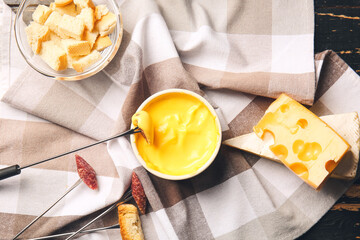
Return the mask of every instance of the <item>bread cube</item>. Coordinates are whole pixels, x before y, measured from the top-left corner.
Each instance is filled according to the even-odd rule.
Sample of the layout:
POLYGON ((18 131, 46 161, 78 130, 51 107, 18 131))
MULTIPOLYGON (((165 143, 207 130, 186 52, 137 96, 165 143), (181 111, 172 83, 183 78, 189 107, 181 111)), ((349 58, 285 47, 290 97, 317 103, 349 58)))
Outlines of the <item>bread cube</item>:
POLYGON ((82 41, 71 39, 64 39, 66 40, 62 40, 61 43, 63 48, 67 53, 69 55, 77 56, 81 55, 85 55, 89 54, 91 50, 91 46, 89 42, 87 41, 82 41))
POLYGON ((109 37, 107 36, 99 36, 96 40, 94 45, 94 49, 98 51, 102 51, 103 50, 107 47, 111 45, 112 43, 109 37))
POLYGON ((25 28, 25 30, 27 37, 28 42, 31 47, 33 52, 36 54, 40 53, 42 47, 42 43, 47 40, 49 39, 50 31, 48 27, 46 26, 41 25, 35 22, 31 22, 30 25, 25 28))
POLYGON ((62 17, 61 14, 55 11, 54 12, 53 11, 45 22, 44 25, 49 27, 49 29, 60 37, 63 38, 68 38, 67 36, 62 33, 59 29, 58 24, 62 21, 62 17))
POLYGON ((43 42, 42 47, 40 54, 40 56, 50 67, 56 71, 58 71, 63 70, 67 68, 67 56, 65 51, 60 47, 56 45, 56 43, 50 40, 50 41, 43 42))
POLYGON ((44 5, 38 5, 38 6, 32 15, 32 19, 36 22, 40 24, 44 24, 47 19, 51 13, 53 11, 50 8, 44 5))
POLYGON ((67 58, 68 68, 73 68, 72 65, 72 63, 80 59, 82 56, 77 56, 67 55, 67 58))
POLYGON ((94 14, 95 16, 95 20, 99 20, 109 12, 109 10, 106 5, 97 5, 95 8, 94 14))
POLYGON ((91 8, 82 8, 80 14, 76 16, 78 17, 76 18, 82 19, 84 23, 86 28, 90 31, 92 31, 94 27, 94 10, 91 8))
POLYGON ((72 2, 70 4, 63 6, 56 6, 55 2, 50 4, 50 9, 59 13, 62 15, 66 14, 71 16, 75 17, 78 13, 76 9, 76 5, 72 2))
POLYGON ((62 47, 61 44, 62 39, 56 34, 50 31, 50 35, 49 39, 54 42, 57 46, 62 47))
POLYGON ((129 240, 127 239, 136 240, 143 240, 145 239, 141 224, 141 220, 139 216, 138 208, 136 207, 132 204, 119 204, 118 207, 118 216, 121 236, 123 240, 129 240))
POLYGON ((97 31, 93 31, 91 32, 87 30, 85 30, 83 40, 88 41, 90 44, 91 48, 93 48, 93 46, 98 36, 98 32, 97 31))
POLYGON ((64 6, 65 6, 73 2, 72 0, 55 0, 56 7, 57 6, 61 6, 59 7, 64 6))
POLYGON ((90 0, 74 0, 74 2, 77 6, 77 7, 81 9, 84 8, 88 8, 86 7, 92 8, 94 9, 95 7, 92 1, 90 0))
POLYGON ((72 67, 78 72, 83 72, 86 68, 90 66, 94 63, 101 59, 101 55, 98 51, 94 50, 91 53, 83 57, 75 59, 72 60, 72 67))
POLYGON ((112 33, 114 31, 116 24, 117 18, 115 14, 111 12, 109 12, 99 20, 96 24, 96 29, 102 37, 103 36, 108 35, 112 33))
POLYGON ((82 40, 85 27, 83 20, 82 20, 78 18, 74 17, 64 14, 62 17, 58 27, 60 33, 66 36, 71 37, 78 40, 82 40))

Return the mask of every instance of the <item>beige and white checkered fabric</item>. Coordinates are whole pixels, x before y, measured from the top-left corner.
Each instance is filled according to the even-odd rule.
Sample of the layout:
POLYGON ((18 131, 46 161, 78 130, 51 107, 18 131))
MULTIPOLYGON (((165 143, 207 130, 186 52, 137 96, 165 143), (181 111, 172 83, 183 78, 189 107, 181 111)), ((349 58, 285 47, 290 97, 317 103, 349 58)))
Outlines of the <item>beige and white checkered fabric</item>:
MULTIPOLYGON (((212 102, 220 116, 224 139, 250 132, 274 98, 284 91, 304 104, 312 105, 311 110, 320 115, 360 111, 360 78, 335 53, 328 51, 313 56, 313 1, 257 0, 253 1, 215 0, 205 1, 131 0, 120 3, 124 21, 124 37, 119 52, 111 63, 99 74, 80 82, 58 82, 40 75, 28 67, 22 71, 12 64, 5 65, 14 76, 10 78, 11 86, 2 98, 0 120, 0 165, 5 166, 16 164, 25 165, 90 142, 94 139, 101 139, 129 128, 131 116, 144 99, 158 91, 170 88, 184 88, 200 93, 212 102)), ((83 184, 23 235, 28 238, 77 229, 104 207, 119 199, 128 186, 131 170, 137 171, 149 201, 148 213, 141 218, 146 239, 292 239, 301 235, 320 219, 353 182, 330 179, 318 193, 281 165, 223 145, 214 163, 203 173, 186 181, 169 181, 160 179, 146 172, 135 159, 127 138, 121 138, 80 153, 94 168, 98 175, 100 191, 92 192, 83 184)), ((12 237, 77 180, 74 158, 70 156, 27 169, 20 175, 0 182, 0 240, 12 237)), ((84 235, 82 239, 120 239, 119 229, 84 235)), ((116 223, 116 214, 109 214, 94 225, 104 226, 116 223)), ((18 55, 17 49, 11 49, 10 60, 18 55)))

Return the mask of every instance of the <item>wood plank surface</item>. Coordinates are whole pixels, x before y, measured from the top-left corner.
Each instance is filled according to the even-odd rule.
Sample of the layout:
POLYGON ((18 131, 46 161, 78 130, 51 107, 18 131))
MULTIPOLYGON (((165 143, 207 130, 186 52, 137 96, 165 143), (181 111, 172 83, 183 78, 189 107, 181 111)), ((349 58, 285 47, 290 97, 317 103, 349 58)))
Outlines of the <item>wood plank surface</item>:
MULTIPOLYGON (((327 49, 333 50, 355 71, 360 75, 360 0, 315 0, 315 40, 314 42, 315 52, 320 52, 327 49)), ((355 183, 336 203, 327 214, 322 217, 319 222, 312 227, 309 231, 299 238, 299 240, 317 239, 321 240, 330 239, 360 239, 360 180, 358 179, 355 183)))
POLYGON ((335 0, 317 0, 315 3, 315 52, 319 52, 327 49, 331 49, 341 56, 359 75, 360 71, 360 0, 345 0, 341 1, 335 0))
MULTIPOLYGON (((346 63, 360 75, 360 0, 315 0, 315 52, 320 52, 327 49, 331 49, 343 58, 346 63)), ((317 239, 321 240, 326 239, 360 239, 360 178, 355 183, 336 203, 323 218, 306 233, 298 239, 300 240, 317 239)), ((21 0, 4 0, 15 11, 21 0)))

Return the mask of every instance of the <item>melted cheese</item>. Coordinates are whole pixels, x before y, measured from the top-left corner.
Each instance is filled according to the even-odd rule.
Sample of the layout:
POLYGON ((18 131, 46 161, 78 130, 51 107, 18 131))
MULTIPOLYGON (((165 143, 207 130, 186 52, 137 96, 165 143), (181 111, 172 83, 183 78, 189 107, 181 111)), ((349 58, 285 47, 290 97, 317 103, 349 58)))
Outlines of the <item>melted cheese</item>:
POLYGON ((349 144, 330 127, 302 105, 284 94, 282 94, 278 99, 271 104, 263 117, 254 128, 254 131, 258 137, 262 138, 266 135, 272 135, 275 143, 268 148, 289 168, 313 188, 318 189, 335 168, 349 148, 349 144))
POLYGON ((220 139, 219 129, 216 123, 216 118, 210 111, 205 104, 195 97, 185 93, 177 92, 172 92, 161 95, 149 102, 142 110, 147 112, 151 118, 154 130, 154 139, 152 144, 148 144, 144 137, 140 134, 134 135, 135 143, 140 155, 145 162, 148 168, 152 169, 165 174, 178 176, 181 175, 192 174, 202 167, 212 156, 220 139))
POLYGON ((153 143, 154 135, 154 127, 151 119, 149 114, 145 111, 140 111, 136 113, 135 113, 132 118, 132 123, 134 127, 139 127, 139 128, 141 131, 142 136, 143 136, 148 144, 152 144, 153 143))

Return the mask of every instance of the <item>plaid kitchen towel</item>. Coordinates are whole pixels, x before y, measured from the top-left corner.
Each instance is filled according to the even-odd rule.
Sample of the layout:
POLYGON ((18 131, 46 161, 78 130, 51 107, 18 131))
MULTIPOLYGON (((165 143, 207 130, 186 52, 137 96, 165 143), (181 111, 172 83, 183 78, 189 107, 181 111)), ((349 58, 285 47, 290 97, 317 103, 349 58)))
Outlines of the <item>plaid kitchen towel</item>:
MULTIPOLYGON (((40 75, 28 67, 20 72, 15 68, 11 86, 4 96, 2 107, 5 111, 1 119, 0 165, 10 165, 16 163, 23 165, 87 142, 92 138, 99 139, 129 128, 131 117, 143 100, 154 93, 167 88, 185 88, 201 94, 211 101, 220 116, 224 139, 250 132, 274 98, 284 91, 304 104, 313 105, 311 109, 318 115, 333 114, 360 110, 360 78, 333 52, 327 51, 313 56, 313 3, 309 1, 231 1, 143 1, 125 1, 120 4, 124 22, 123 42, 114 60, 99 74, 80 82, 58 82, 40 75), (13 110, 9 105, 22 111, 13 110)), ((38 226, 24 233, 24 237, 33 237, 77 228, 98 211, 118 199, 129 184, 130 173, 134 168, 144 186, 149 202, 148 213, 141 218, 146 239, 292 239, 304 233, 324 215, 352 182, 330 179, 319 192, 314 191, 282 165, 223 146, 213 164, 203 173, 189 180, 179 181, 162 180, 146 172, 135 159, 127 137, 108 142, 107 152, 103 146, 82 153, 94 167, 100 179, 99 192, 92 192, 85 187, 78 189, 44 218, 38 226)), ((20 176, 2 181, 0 191, 7 197, 0 199, 1 233, 5 239, 13 236, 45 208, 43 201, 51 202, 77 179, 73 161, 71 157, 25 170, 20 176)), ((83 239, 116 239, 120 236, 118 230, 85 235, 83 239)), ((109 225, 116 222, 116 215, 108 215, 98 225, 109 225)), ((10 59, 17 54, 15 49, 10 54, 10 59)))

